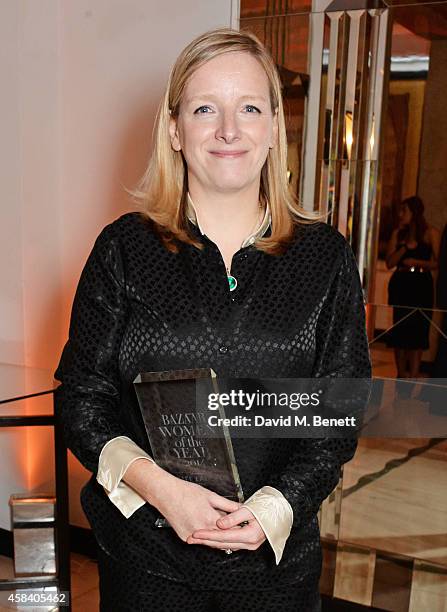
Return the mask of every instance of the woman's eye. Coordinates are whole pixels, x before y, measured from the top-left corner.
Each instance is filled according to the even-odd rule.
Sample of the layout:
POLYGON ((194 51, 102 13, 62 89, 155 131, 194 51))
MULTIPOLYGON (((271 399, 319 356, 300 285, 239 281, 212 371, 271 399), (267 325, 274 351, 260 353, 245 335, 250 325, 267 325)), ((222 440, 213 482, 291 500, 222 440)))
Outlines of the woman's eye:
MULTIPOLYGON (((260 113, 260 110, 256 107, 252 105, 248 105, 244 108, 249 109, 253 109, 256 113, 260 113)), ((251 110, 250 113, 252 112, 251 110)))
POLYGON ((201 112, 205 109, 211 110, 209 106, 202 106, 200 107, 194 111, 194 114, 210 114, 207 112, 201 112))

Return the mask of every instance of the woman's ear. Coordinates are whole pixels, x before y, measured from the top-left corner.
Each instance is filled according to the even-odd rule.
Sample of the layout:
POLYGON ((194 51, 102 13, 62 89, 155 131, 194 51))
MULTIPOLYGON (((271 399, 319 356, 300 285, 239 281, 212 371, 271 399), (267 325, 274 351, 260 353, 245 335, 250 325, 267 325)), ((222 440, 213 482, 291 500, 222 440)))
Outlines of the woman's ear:
POLYGON ((171 140, 171 144, 172 148, 176 151, 180 151, 181 149, 181 144, 179 139, 177 123, 176 119, 171 116, 169 122, 169 131, 171 140))

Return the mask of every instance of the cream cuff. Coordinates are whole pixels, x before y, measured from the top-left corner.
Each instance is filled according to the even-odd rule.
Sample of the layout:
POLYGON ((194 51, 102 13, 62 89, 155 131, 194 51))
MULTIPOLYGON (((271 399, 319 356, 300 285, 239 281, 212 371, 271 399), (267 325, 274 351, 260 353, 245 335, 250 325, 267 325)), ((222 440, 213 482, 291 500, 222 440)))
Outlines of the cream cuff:
POLYGON ((267 485, 256 491, 243 505, 249 508, 261 526, 275 554, 276 564, 278 565, 281 559, 287 539, 290 534, 293 522, 293 510, 289 503, 284 496, 278 489, 267 485))
POLYGON ((140 458, 144 458, 154 463, 153 458, 149 455, 127 436, 118 436, 108 441, 103 447, 100 454, 98 465, 98 471, 96 479, 103 487, 110 500, 114 503, 126 518, 128 518, 147 501, 121 479, 129 466, 136 460, 140 458))

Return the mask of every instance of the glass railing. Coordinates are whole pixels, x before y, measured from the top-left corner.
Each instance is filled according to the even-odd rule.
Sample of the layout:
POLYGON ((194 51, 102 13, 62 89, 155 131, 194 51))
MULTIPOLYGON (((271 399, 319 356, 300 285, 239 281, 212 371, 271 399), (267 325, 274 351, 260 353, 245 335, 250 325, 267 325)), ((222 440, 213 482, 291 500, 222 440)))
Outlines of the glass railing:
POLYGON ((319 517, 324 549, 324 568, 321 586, 322 592, 343 599, 386 610, 399 611, 444 610, 447 593, 447 311, 375 304, 367 304, 368 324, 374 377, 372 396, 369 403, 365 433, 360 437, 357 451, 353 459, 344 466, 343 475, 338 486, 321 507, 319 517))

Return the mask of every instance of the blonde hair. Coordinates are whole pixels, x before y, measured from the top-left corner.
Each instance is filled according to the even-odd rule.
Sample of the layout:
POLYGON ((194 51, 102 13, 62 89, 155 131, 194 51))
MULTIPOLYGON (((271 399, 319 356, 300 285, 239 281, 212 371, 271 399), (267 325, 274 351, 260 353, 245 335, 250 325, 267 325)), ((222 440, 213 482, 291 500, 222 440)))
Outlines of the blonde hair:
POLYGON ((261 172, 259 201, 264 205, 269 202, 271 214, 271 235, 257 240, 254 246, 271 254, 279 254, 292 238, 295 224, 319 221, 325 215, 302 208, 297 198, 290 190, 287 175, 287 140, 280 80, 274 61, 260 41, 253 33, 226 28, 219 28, 203 33, 188 44, 180 54, 170 72, 165 92, 159 105, 154 126, 154 147, 146 171, 134 190, 126 190, 138 204, 143 215, 155 223, 155 227, 168 250, 177 252, 176 239, 202 248, 200 242, 188 233, 186 217, 187 195, 187 168, 183 153, 172 148, 169 130, 170 116, 177 117, 187 81, 198 68, 211 59, 229 52, 246 52, 255 58, 262 66, 268 78, 272 113, 278 111, 278 140, 269 152, 261 172))

